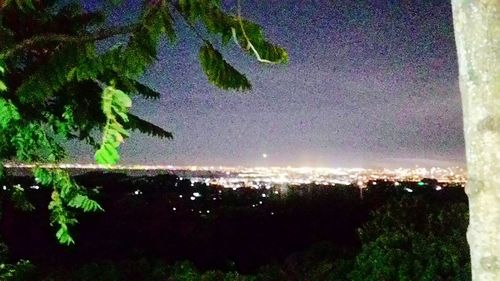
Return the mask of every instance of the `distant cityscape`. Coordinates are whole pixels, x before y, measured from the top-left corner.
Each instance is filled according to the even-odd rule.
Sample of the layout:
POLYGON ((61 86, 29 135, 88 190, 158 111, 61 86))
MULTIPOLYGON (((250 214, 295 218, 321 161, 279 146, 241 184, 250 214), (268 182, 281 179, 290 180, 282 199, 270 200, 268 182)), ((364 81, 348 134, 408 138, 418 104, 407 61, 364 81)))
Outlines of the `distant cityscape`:
MULTIPOLYGON (((465 184, 466 180, 465 170, 460 167, 454 167, 444 168, 440 167, 424 168, 423 167, 390 169, 344 168, 283 167, 237 167, 215 166, 182 166, 160 165, 129 165, 103 166, 92 164, 62 164, 54 165, 44 164, 39 166, 46 168, 61 168, 70 170, 74 174, 78 174, 101 170, 111 170, 115 172, 120 172, 132 175, 145 175, 174 174, 181 178, 188 178, 193 183, 203 183, 208 186, 213 185, 236 189, 241 187, 262 188, 269 188, 276 185, 297 185, 310 184, 330 186, 341 185, 356 185, 362 188, 374 182, 381 181, 394 182, 395 186, 399 182, 417 182, 427 179, 431 179, 440 183, 451 184, 465 184)), ((35 165, 17 164, 6 164, 5 168, 14 173, 27 173, 35 165)))

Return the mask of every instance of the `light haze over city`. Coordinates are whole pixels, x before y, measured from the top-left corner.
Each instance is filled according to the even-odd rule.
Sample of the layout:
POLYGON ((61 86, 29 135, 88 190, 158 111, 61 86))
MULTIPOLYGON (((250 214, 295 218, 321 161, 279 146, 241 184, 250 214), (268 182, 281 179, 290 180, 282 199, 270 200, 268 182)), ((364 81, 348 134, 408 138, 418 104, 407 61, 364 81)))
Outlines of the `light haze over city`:
MULTIPOLYGON (((224 54, 228 61, 247 74, 254 88, 246 93, 227 92, 210 85, 201 71, 197 58, 198 43, 195 35, 182 37, 176 45, 161 44, 158 61, 142 80, 163 94, 160 102, 136 99, 131 111, 174 133, 174 140, 160 140, 135 133, 122 147, 122 164, 131 164, 265 166, 366 167, 464 166, 464 147, 457 67, 450 7, 448 1, 272 1, 268 3, 254 0, 243 1, 243 15, 261 24, 271 40, 283 46, 289 52, 290 62, 287 66, 273 67, 255 64, 251 57, 243 56, 236 47, 225 50, 224 54)), ((93 150, 82 144, 74 144, 73 155, 67 162, 93 163, 93 150)), ((176 29, 186 34, 192 33, 186 26, 180 25, 176 29)))

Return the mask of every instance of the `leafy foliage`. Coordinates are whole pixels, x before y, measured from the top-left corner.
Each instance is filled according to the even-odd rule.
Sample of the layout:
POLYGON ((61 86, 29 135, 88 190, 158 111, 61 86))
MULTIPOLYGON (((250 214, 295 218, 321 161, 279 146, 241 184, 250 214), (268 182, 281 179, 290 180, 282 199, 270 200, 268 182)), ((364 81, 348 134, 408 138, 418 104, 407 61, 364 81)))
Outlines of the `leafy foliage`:
MULTIPOLYGON (((223 280, 227 278, 268 281, 281 280, 470 280, 465 230, 467 223, 467 199, 461 187, 448 187, 438 191, 411 183, 396 187, 390 182, 380 183, 365 190, 365 198, 361 200, 356 186, 328 188, 311 184, 291 188, 287 194, 268 198, 260 208, 253 208, 249 203, 261 200, 262 191, 245 188, 236 191, 219 188, 209 188, 204 184, 191 185, 191 181, 171 175, 161 175, 150 177, 131 177, 121 174, 95 172, 74 178, 86 186, 102 186, 107 209, 98 220, 87 221, 98 233, 81 229, 77 246, 88 250, 78 255, 78 260, 93 260, 90 264, 73 263, 68 267, 63 253, 53 255, 55 268, 41 264, 40 274, 60 273, 47 278, 41 277, 24 280, 187 280, 223 280), (180 259, 194 259, 203 272, 188 263, 178 263, 172 268, 164 262, 180 259), (194 201, 177 199, 179 195, 190 196, 195 191, 203 195, 194 201), (199 210, 211 210, 209 216, 190 211, 193 207, 199 210), (165 222, 189 222, 189 229, 180 228, 174 223, 165 222), (243 276, 233 271, 239 268, 253 276, 243 276), (415 187, 413 194, 403 190, 406 185, 415 187), (223 227, 232 228, 229 233, 217 231, 223 227), (213 196, 222 196, 224 201, 214 202, 213 196), (249 229, 260 229, 256 237, 249 229), (359 239, 355 230, 362 225, 359 239), (226 247, 221 248, 217 241, 224 241, 226 247), (218 268, 225 271, 214 270, 204 271, 208 268, 218 268), (374 210, 371 217, 366 216, 369 210, 374 210), (115 233, 122 233, 118 241, 115 233), (190 245, 197 246, 186 252, 190 245), (136 261, 138 252, 142 260, 136 261), (276 215, 268 214, 272 209, 276 215), (263 263, 268 264, 257 270, 263 263)), ((13 246, 36 249, 35 260, 54 249, 49 245, 36 246, 41 240, 26 239, 22 234, 11 242, 13 246)), ((22 213, 9 213, 10 220, 18 222, 17 226, 4 229, 6 237, 18 233, 24 226, 22 213)), ((42 238, 46 229, 32 219, 23 217, 39 227, 35 228, 42 238)), ((32 192, 39 195, 36 205, 45 201, 39 192, 32 192)), ((46 214, 41 210, 33 216, 43 218, 46 214)), ((264 192, 275 194, 273 189, 264 192)))
POLYGON ((140 95, 141 95, 147 99, 153 99, 155 100, 160 98, 160 94, 149 87, 139 82, 135 81, 133 85, 134 88, 135 86, 135 90, 134 92, 139 94, 140 95))
MULTIPOLYGON (((96 148, 95 159, 97 163, 109 165, 115 164, 120 160, 119 146, 129 135, 131 130, 162 138, 172 139, 171 133, 128 112, 132 104, 131 96, 136 95, 149 99, 158 99, 161 95, 139 80, 150 65, 156 62, 157 50, 162 38, 174 43, 177 36, 175 29, 177 21, 186 21, 199 37, 203 37, 195 23, 201 22, 209 35, 220 35, 226 44, 232 39, 247 52, 254 54, 259 61, 268 60, 273 63, 286 62, 287 56, 283 49, 266 41, 262 31, 257 25, 225 11, 218 0, 144 1, 138 17, 124 25, 110 27, 106 20, 109 11, 102 7, 87 12, 79 3, 63 1, 7 0, 0 5, 0 117, 0 162, 13 161, 36 164, 42 162, 57 163, 67 156, 63 144, 68 140, 76 139, 84 141, 96 148), (102 139, 100 143, 94 139, 96 130, 102 131, 102 139)), ((76 222, 74 210, 93 211, 100 209, 99 205, 87 197, 85 190, 74 183, 66 172, 57 169, 43 172, 39 169, 35 169, 36 176, 43 181, 44 185, 53 189, 50 207, 52 214, 52 223, 60 226, 57 235, 60 242, 67 244, 74 242, 67 229, 76 222)), ((223 89, 247 90, 251 88, 249 81, 224 60, 221 53, 215 49, 208 38, 201 38, 200 63, 210 82, 223 89)), ((121 1, 114 1, 113 5, 120 5, 121 1)))
POLYGON ((205 45, 201 47, 199 56, 202 67, 210 82, 219 87, 224 89, 247 90, 251 88, 250 84, 248 80, 245 76, 241 74, 224 60, 221 54, 217 51, 209 44, 205 44, 205 45))
POLYGON ((16 121, 20 119, 20 116, 16 108, 11 102, 7 101, 4 99, 0 98, 0 127, 1 129, 5 129, 12 123, 10 122, 16 121))
POLYGON ((376 212, 372 221, 367 224, 361 229, 360 234, 363 244, 362 252, 356 257, 355 268, 349 277, 353 280, 470 280, 470 270, 469 255, 465 253, 468 249, 465 233, 467 226, 467 206, 463 204, 452 204, 435 210, 436 205, 414 199, 406 198, 392 203, 376 212))
POLYGON ((19 97, 21 102, 26 104, 33 103, 39 103, 43 102, 47 99, 53 97, 57 92, 62 90, 66 83, 74 79, 81 81, 85 78, 95 78, 93 74, 97 74, 86 67, 83 71, 75 67, 79 60, 84 60, 86 55, 92 58, 90 52, 86 54, 81 54, 81 48, 72 44, 62 50, 58 51, 56 55, 52 56, 45 64, 40 66, 31 76, 18 87, 16 92, 19 97))
POLYGON ((128 116, 128 120, 127 127, 128 127, 133 130, 137 130, 141 132, 142 133, 152 136, 164 139, 164 138, 168 139, 172 139, 173 137, 172 133, 166 131, 160 127, 159 127, 144 120, 135 115, 129 113, 128 116))
POLYGON ((119 146, 129 134, 124 128, 120 121, 124 122, 128 122, 128 109, 131 107, 132 103, 131 99, 123 92, 114 88, 114 86, 109 86, 104 89, 102 97, 102 110, 106 118, 106 123, 103 132, 103 138, 101 146, 95 153, 95 159, 98 164, 116 164, 119 159, 119 155, 118 148, 119 146))
POLYGON ((242 48, 249 53, 255 56, 262 61, 262 60, 274 63, 288 63, 288 56, 286 52, 283 48, 270 43, 271 42, 266 41, 262 29, 258 25, 252 22, 245 20, 239 20, 239 28, 233 28, 234 35, 242 48))
POLYGON ((48 207, 51 212, 51 224, 57 224, 59 228, 56 234, 56 236, 59 242, 65 244, 72 244, 74 241, 69 232, 69 226, 76 224, 77 220, 72 209, 79 209, 88 212, 103 211, 102 207, 95 201, 88 197, 87 190, 75 183, 67 171, 59 169, 50 170, 39 168, 35 168, 34 173, 36 182, 46 187, 52 187, 51 201, 48 207))
POLYGON ((259 61, 264 62, 278 64, 288 62, 288 56, 285 50, 281 47, 271 43, 265 39, 264 33, 260 26, 248 20, 241 18, 241 14, 233 15, 229 15, 223 12, 220 8, 220 1, 216 0, 179 0, 178 5, 180 10, 183 14, 191 23, 195 23, 197 20, 201 20, 209 33, 221 35, 223 43, 227 44, 231 38, 247 53, 256 57, 259 61))
MULTIPOLYGON (((5 63, 0 58, 0 78, 5 72, 5 63)), ((0 93, 3 92, 7 91, 7 87, 5 83, 0 79, 0 93)))

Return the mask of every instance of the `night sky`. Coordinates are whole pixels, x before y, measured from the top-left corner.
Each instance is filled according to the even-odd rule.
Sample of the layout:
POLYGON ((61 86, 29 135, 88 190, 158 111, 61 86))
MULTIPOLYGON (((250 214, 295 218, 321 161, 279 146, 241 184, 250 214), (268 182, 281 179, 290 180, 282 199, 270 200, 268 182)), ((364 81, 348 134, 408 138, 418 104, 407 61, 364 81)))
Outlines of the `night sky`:
MULTIPOLYGON (((163 94, 159 102, 135 99, 132 111, 148 120, 174 133, 174 140, 160 140, 135 133, 122 147, 123 164, 222 165, 257 165, 353 167, 384 167, 422 165, 462 165, 464 161, 464 147, 457 65, 452 24, 450 1, 432 0, 343 0, 275 1, 243 0, 243 15, 261 24, 269 38, 287 49, 291 62, 285 66, 270 66, 260 64, 233 46, 222 51, 228 61, 248 76, 253 85, 252 91, 242 93, 222 91, 209 84, 202 73, 197 58, 200 41, 185 25, 177 24, 178 41, 173 47, 164 42, 160 47, 158 62, 144 76, 143 81, 163 94)), ((78 145, 74 152, 74 161, 92 162, 93 152, 85 145, 78 145)), ((122 20, 124 11, 134 10, 133 0, 114 16, 122 20)), ((234 2, 226 1, 228 7, 234 6, 234 2)))

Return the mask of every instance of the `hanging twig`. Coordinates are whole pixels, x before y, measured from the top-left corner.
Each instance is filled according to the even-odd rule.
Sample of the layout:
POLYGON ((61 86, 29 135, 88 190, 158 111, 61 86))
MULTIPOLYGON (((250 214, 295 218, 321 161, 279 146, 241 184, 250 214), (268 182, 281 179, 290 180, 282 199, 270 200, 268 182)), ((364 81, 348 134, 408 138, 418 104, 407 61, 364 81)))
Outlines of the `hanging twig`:
MULTIPOLYGON (((260 54, 258 52, 251 42, 245 31, 242 18, 241 15, 241 5, 240 0, 237 0, 237 15, 241 30, 244 37, 247 42, 247 50, 250 49, 252 50, 255 56, 259 62, 271 64, 276 64, 278 63, 272 61, 261 58, 260 54)), ((232 27, 233 38, 236 43, 241 48, 240 44, 238 42, 236 35, 236 30, 232 27)))

